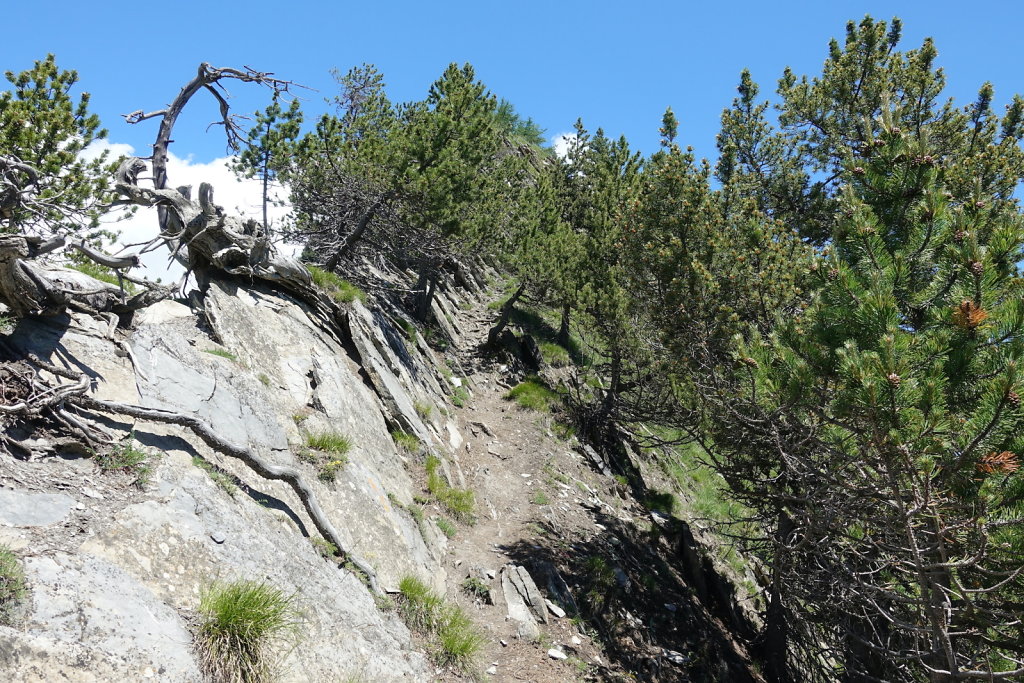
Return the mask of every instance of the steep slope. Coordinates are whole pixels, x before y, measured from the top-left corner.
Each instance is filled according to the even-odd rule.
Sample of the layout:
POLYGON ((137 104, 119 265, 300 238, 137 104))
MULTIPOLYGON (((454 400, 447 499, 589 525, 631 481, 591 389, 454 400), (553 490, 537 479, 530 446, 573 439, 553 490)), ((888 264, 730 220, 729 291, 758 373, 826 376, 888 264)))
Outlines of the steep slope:
MULTIPOLYGON (((413 648, 407 628, 392 614, 380 612, 358 575, 322 557, 310 539, 318 536, 295 493, 282 482, 264 480, 240 463, 211 450, 186 429, 100 416, 103 426, 134 440, 130 447, 147 453, 152 470, 142 486, 133 485, 137 475, 102 474, 92 460, 71 455, 30 460, 0 454, 0 539, 23 557, 31 594, 19 624, 0 628, 0 668, 7 680, 199 680, 189 627, 202 588, 215 580, 251 579, 266 582, 294 596, 304 616, 299 644, 287 655, 284 680, 335 680, 348 674, 375 680, 425 680, 430 677, 424 655, 413 648)), ((395 335, 392 325, 354 303, 351 339, 340 339, 302 303, 266 289, 214 282, 198 307, 167 301, 146 310, 130 333, 110 336, 107 326, 85 316, 40 320, 23 319, 4 342, 10 359, 30 353, 91 377, 95 397, 191 414, 209 423, 224 439, 251 447, 273 464, 298 465, 349 551, 373 567, 384 590, 394 590, 402 576, 415 573, 443 586, 443 535, 423 531, 398 504, 412 502, 406 456, 395 447, 388 424, 407 426, 443 448, 436 430, 421 424, 414 410, 395 415, 413 400, 441 402, 429 350, 402 346, 401 377, 391 372, 370 336, 395 335), (335 481, 321 481, 305 443, 309 434, 337 433, 352 444, 335 481), (367 375, 388 377, 387 393, 379 394, 367 375)))
MULTIPOLYGON (((99 414, 89 416, 127 439, 125 448, 146 454, 149 473, 130 467, 100 468, 88 452, 33 458, 0 453, 0 540, 23 558, 31 595, 14 626, 0 626, 0 674, 11 681, 202 680, 193 642, 200 594, 212 583, 245 579, 263 582, 291 594, 303 617, 294 642, 281 642, 281 681, 456 681, 483 672, 496 681, 617 680, 639 675, 649 680, 756 680, 743 639, 745 619, 684 523, 651 514, 578 444, 554 437, 552 415, 522 410, 503 397, 522 374, 519 361, 479 352, 491 319, 479 274, 444 283, 434 303, 434 323, 453 344, 439 355, 385 298, 367 307, 354 301, 341 320, 328 320, 302 302, 265 287, 218 280, 188 301, 162 302, 139 314, 129 332, 116 331, 88 316, 24 320, 2 342, 11 360, 31 353, 90 378, 96 398, 195 415, 230 442, 248 446, 271 464, 297 466, 341 539, 344 551, 372 567, 383 591, 395 593, 403 577, 415 575, 468 613, 484 640, 475 666, 464 672, 434 664, 435 642, 407 628, 383 596, 374 597, 352 565, 330 556, 302 502, 285 482, 263 479, 241 462, 212 449, 186 428, 99 414), (427 485, 428 453, 450 486, 475 492, 475 523, 460 522, 427 485), (351 446, 344 456, 315 451, 310 435, 342 436, 351 446)), ((52 441, 56 434, 41 431, 17 437, 52 441)))

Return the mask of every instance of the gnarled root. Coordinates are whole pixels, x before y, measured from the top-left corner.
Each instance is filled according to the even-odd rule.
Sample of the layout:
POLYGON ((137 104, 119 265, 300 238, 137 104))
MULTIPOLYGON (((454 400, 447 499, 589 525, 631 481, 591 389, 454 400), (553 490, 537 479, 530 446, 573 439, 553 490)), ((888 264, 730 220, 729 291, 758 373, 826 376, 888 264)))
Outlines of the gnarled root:
MULTIPOLYGON (((324 538, 334 544, 357 569, 364 574, 372 592, 381 594, 375 571, 364 561, 344 549, 344 543, 319 504, 313 491, 295 468, 270 464, 249 448, 229 441, 218 435, 209 424, 193 416, 164 410, 96 399, 86 395, 89 385, 88 376, 51 364, 31 354, 27 361, 7 364, 0 369, 0 417, 32 418, 47 415, 92 448, 112 445, 116 440, 115 436, 85 417, 67 409, 72 406, 87 410, 127 416, 164 424, 173 424, 188 428, 210 447, 227 456, 239 459, 264 478, 283 481, 291 487, 301 501, 308 515, 324 538), (48 383, 39 375, 38 370, 43 370, 59 377, 71 380, 70 384, 48 383)), ((26 454, 38 453, 40 446, 0 436, 5 445, 26 454)))

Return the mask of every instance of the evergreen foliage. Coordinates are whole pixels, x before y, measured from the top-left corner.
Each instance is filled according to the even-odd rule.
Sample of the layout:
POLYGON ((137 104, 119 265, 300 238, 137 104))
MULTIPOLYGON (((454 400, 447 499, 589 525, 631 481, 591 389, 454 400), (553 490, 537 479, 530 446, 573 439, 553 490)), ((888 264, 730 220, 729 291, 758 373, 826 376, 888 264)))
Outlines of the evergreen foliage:
POLYGON ((105 139, 108 131, 101 128, 99 118, 88 110, 90 98, 89 93, 82 93, 76 98, 71 94, 78 81, 78 72, 60 70, 52 53, 25 72, 4 74, 11 88, 0 93, 0 180, 6 181, 0 187, 0 230, 43 235, 80 235, 98 237, 103 233, 96 232, 103 201, 108 199, 109 180, 113 169, 107 151, 90 161, 79 159, 80 152, 95 141, 105 139), (19 187, 33 195, 30 202, 12 187, 19 187))

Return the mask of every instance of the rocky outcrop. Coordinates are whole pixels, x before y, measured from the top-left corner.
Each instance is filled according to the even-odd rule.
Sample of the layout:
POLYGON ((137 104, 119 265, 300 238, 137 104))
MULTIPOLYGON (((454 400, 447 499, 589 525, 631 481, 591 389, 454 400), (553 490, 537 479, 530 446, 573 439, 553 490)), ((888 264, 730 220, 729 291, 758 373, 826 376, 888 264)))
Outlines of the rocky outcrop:
MULTIPOLYGON (((241 463, 213 451, 184 428, 100 415, 106 429, 129 436, 155 461, 150 480, 142 489, 111 485, 88 459, 72 457, 23 461, 0 453, 0 539, 23 555, 32 597, 16 627, 0 627, 0 678, 19 681, 200 680, 189 625, 203 586, 215 580, 257 579, 291 593, 303 615, 301 645, 287 653, 284 680, 429 680, 427 659, 413 648, 408 630, 394 615, 379 611, 358 575, 323 558, 311 542, 318 534, 293 490, 284 482, 264 480, 241 463), (233 496, 194 463, 204 460, 234 478, 239 487, 233 496)), ((403 428, 441 454, 458 440, 444 424, 423 419, 421 405, 439 406, 446 402, 434 357, 425 344, 408 342, 388 316, 354 303, 343 325, 326 319, 301 301, 259 285, 213 281, 198 305, 166 300, 138 314, 134 330, 111 339, 107 325, 85 316, 22 321, 6 341, 10 354, 32 354, 91 377, 95 398, 190 414, 212 426, 225 439, 246 446, 271 463, 299 468, 348 550, 373 567, 382 588, 394 591, 403 575, 415 574, 438 588, 444 586, 443 537, 405 512, 414 494, 409 468, 421 466, 396 447, 389 431, 403 428), (334 482, 320 482, 313 466, 299 459, 307 434, 326 431, 344 434, 353 446, 334 482)))

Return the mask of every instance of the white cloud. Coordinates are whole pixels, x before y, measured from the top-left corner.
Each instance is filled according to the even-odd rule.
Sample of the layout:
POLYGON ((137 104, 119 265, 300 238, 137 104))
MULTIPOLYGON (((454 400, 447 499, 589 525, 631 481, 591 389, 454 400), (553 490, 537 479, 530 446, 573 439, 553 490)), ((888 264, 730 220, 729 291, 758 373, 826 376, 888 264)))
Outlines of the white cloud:
POLYGON ((551 145, 555 152, 560 158, 565 159, 567 156, 571 140, 575 137, 575 133, 570 131, 558 134, 551 137, 551 145))
MULTIPOLYGON (((192 186, 192 197, 196 196, 200 183, 207 182, 214 187, 214 202, 223 207, 228 214, 254 218, 262 222, 262 183, 257 179, 240 179, 227 167, 231 157, 221 157, 206 163, 193 162, 191 157, 183 159, 170 152, 167 168, 169 187, 192 186)), ((137 252, 140 247, 125 247, 154 239, 158 232, 157 209, 139 207, 133 216, 126 218, 109 215, 104 222, 106 227, 120 233, 120 238, 111 251, 137 252)), ((184 272, 183 266, 169 261, 171 251, 164 246, 142 256, 143 268, 138 274, 150 279, 161 278, 163 282, 175 282, 184 272)), ((112 157, 135 154, 131 145, 98 140, 81 152, 83 157, 95 158, 105 149, 110 150, 112 157)), ((290 205, 280 206, 268 205, 268 218, 272 225, 279 224, 290 211, 290 205)), ((282 187, 276 186, 271 193, 283 198, 282 187)), ((140 179, 141 184, 147 182, 148 174, 144 173, 140 179)))

